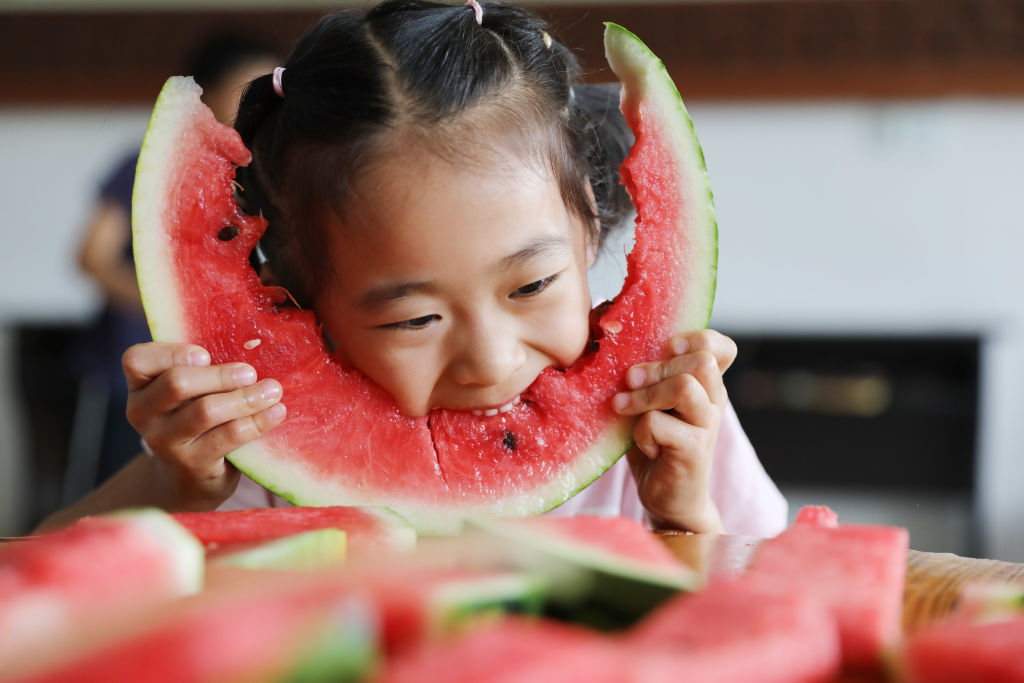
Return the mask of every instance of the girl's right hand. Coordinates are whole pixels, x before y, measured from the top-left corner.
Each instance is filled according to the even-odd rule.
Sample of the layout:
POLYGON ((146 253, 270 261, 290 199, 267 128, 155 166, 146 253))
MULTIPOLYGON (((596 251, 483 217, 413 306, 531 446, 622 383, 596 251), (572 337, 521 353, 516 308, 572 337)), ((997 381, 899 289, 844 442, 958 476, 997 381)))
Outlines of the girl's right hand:
POLYGON ((149 342, 133 346, 124 353, 122 360, 128 387, 127 418, 152 450, 165 490, 156 493, 165 503, 164 508, 211 510, 232 495, 237 485, 240 474, 223 456, 268 432, 283 420, 286 410, 281 402, 282 386, 274 379, 257 380, 255 369, 244 363, 211 364, 209 353, 197 345, 149 342))

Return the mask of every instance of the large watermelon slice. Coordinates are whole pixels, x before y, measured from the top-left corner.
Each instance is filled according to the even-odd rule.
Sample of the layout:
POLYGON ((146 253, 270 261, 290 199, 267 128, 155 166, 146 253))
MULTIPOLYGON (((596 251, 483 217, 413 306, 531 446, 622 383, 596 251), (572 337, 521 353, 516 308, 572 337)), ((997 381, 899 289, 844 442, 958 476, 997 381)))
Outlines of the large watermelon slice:
POLYGON ((717 227, 703 155, 685 107, 662 63, 632 33, 609 23, 605 36, 607 58, 623 84, 622 106, 637 140, 621 172, 638 210, 635 247, 629 257, 627 279, 620 296, 593 316, 596 345, 567 370, 544 370, 513 410, 487 418, 469 412, 437 410, 425 417, 409 418, 399 413, 389 395, 359 372, 331 359, 311 312, 279 307, 279 294, 261 285, 247 258, 265 228, 263 220, 243 214, 235 202, 232 185, 236 164, 247 164, 251 157, 234 132, 218 124, 199 100, 199 88, 188 78, 170 78, 159 96, 140 155, 133 204, 135 258, 143 300, 155 341, 200 343, 216 362, 243 361, 282 383, 289 416, 273 432, 229 455, 230 460, 253 479, 295 503, 310 505, 385 505, 398 511, 423 530, 447 530, 468 514, 528 515, 543 512, 564 502, 610 467, 630 446, 633 420, 617 417, 610 405, 628 366, 662 356, 667 339, 676 332, 707 326, 716 279, 717 227))

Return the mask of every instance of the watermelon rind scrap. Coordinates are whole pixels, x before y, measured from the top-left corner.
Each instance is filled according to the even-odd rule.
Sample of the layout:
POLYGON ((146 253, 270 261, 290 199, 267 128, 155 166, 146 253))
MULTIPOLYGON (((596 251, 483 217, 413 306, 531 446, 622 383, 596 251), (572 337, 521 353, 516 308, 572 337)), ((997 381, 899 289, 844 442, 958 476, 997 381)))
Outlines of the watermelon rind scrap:
POLYGON ((515 519, 475 518, 469 522, 481 535, 480 546, 503 556, 505 560, 525 571, 536 572, 549 586, 549 608, 552 615, 602 628, 615 628, 631 624, 667 599, 681 591, 693 591, 700 581, 697 573, 683 564, 676 566, 657 565, 615 554, 564 534, 544 531, 534 527, 517 524, 515 519))
MULTIPOLYGON (((226 457, 253 480, 297 505, 386 505, 410 521, 420 533, 457 532, 463 518, 480 515, 530 516, 556 508, 597 479, 630 448, 635 417, 618 417, 609 408, 610 397, 621 388, 621 375, 630 364, 663 356, 669 335, 708 326, 715 291, 717 270, 717 225, 706 165, 692 122, 662 62, 631 33, 608 23, 605 34, 607 60, 623 84, 622 108, 639 141, 647 140, 652 155, 633 165, 624 164, 623 176, 629 190, 652 190, 637 205, 636 248, 627 258, 627 285, 597 321, 605 335, 599 342, 600 350, 563 373, 549 368, 533 384, 537 408, 522 424, 521 438, 534 437, 532 452, 521 439, 519 450, 539 459, 551 453, 551 469, 493 459, 507 469, 483 477, 469 473, 452 486, 441 467, 443 449, 445 466, 458 471, 463 463, 451 453, 475 451, 464 445, 462 417, 452 417, 451 430, 435 433, 436 420, 426 428, 439 473, 427 488, 400 458, 402 472, 378 469, 385 474, 381 484, 345 467, 349 460, 334 456, 340 444, 327 445, 323 452, 305 453, 288 448, 287 430, 327 430, 328 422, 309 423, 312 416, 329 412, 321 406, 310 412, 291 411, 283 425, 226 457), (569 406, 594 405, 588 419, 560 408, 553 418, 540 416, 552 394, 569 406), (562 394, 568 374, 590 372, 584 381, 562 394), (551 435, 571 434, 564 445, 540 438, 552 424, 551 435), (651 310, 650 323, 638 324, 631 316, 651 310), (643 263, 654 264, 659 281, 645 275, 643 263), (543 471, 542 477, 526 478, 526 469, 543 471), (561 424, 578 424, 564 433, 561 424), (615 359, 598 365, 597 358, 615 359)), ((193 284, 186 293, 180 271, 189 267, 164 227, 174 216, 193 223, 224 219, 201 198, 192 206, 174 179, 206 177, 206 169, 183 166, 182 150, 209 149, 220 155, 220 170, 246 164, 252 159, 234 131, 216 124, 199 99, 200 89, 189 77, 173 77, 160 94, 142 147, 133 200, 133 232, 140 289, 154 341, 219 344, 219 337, 197 337, 190 327, 202 315, 182 304, 207 291, 193 284)), ((214 356, 215 362, 250 361, 262 376, 287 364, 259 366, 259 354, 276 354, 273 339, 255 351, 223 347, 214 356)), ((374 448, 387 449, 387 442, 374 446, 371 426, 359 427, 369 445, 351 445, 354 459, 372 471, 374 448)), ((256 312, 235 306, 243 314, 229 335, 246 334, 257 325, 256 312)), ((232 214, 226 219, 250 237, 260 219, 232 214)), ((230 198, 229 178, 219 170, 209 174, 224 186, 202 189, 230 198)), ((319 395, 300 384, 289 385, 278 375, 292 401, 306 388, 304 399, 319 395)), ((424 435, 423 425, 410 419, 409 447, 424 435)), ((326 377, 339 369, 317 359, 317 371, 326 377)), ((385 419, 406 419, 376 412, 381 404, 377 398, 370 414, 385 419)), ((206 303, 234 300, 210 293, 206 303)), ((245 277, 260 286, 250 268, 245 277)), ((218 267, 205 265, 206 272, 221 272, 218 267)), ((501 434, 489 445, 502 444, 501 434)))
POLYGON ((169 550, 169 560, 173 568, 172 574, 176 594, 182 596, 199 592, 204 585, 205 573, 205 551, 201 543, 169 514, 160 509, 151 507, 121 509, 102 517, 138 525, 161 546, 169 550))
POLYGON ((346 557, 346 533, 333 527, 302 532, 267 541, 246 549, 217 556, 210 561, 215 565, 257 570, 264 569, 288 569, 309 570, 344 565, 346 557))

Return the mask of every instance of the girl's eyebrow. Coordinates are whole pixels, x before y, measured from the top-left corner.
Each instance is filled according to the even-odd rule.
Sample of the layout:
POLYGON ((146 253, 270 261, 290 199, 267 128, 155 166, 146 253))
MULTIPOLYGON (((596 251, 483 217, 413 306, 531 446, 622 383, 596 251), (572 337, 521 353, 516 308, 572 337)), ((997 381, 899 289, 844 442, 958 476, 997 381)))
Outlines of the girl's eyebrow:
POLYGON ((363 310, 376 310, 395 303, 414 294, 423 293, 430 293, 437 290, 433 283, 424 281, 410 281, 406 282, 387 283, 372 288, 363 294, 356 302, 356 307, 363 310))
POLYGON ((571 249, 570 239, 565 235, 550 235, 537 238, 531 241, 523 248, 502 258, 500 262, 501 267, 505 269, 523 265, 536 258, 554 253, 563 253, 571 249))

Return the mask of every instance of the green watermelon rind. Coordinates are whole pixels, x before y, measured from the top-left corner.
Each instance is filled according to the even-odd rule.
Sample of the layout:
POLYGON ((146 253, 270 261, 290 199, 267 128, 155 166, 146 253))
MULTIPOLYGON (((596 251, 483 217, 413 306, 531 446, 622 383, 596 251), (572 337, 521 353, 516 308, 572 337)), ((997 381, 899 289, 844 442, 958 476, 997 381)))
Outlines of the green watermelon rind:
POLYGON ((710 321, 717 285, 718 227, 713 195, 705 157, 691 117, 680 94, 665 65, 635 34, 614 22, 605 22, 605 43, 606 59, 623 86, 623 98, 639 98, 654 105, 647 108, 663 115, 658 133, 662 146, 674 149, 684 168, 689 171, 687 187, 681 190, 679 200, 682 205, 701 212, 691 217, 690 242, 698 247, 696 263, 711 265, 704 273, 695 273, 687 283, 687 288, 677 305, 676 331, 706 328, 710 321), (696 201, 703 196, 707 201, 696 201))
MULTIPOLYGON (((196 594, 204 587, 205 573, 205 550, 197 538, 175 520, 172 516, 160 509, 151 507, 127 508, 102 516, 113 523, 137 525, 147 538, 156 541, 157 545, 167 550, 170 560, 173 593, 180 596, 196 594)), ((125 571, 131 571, 130 567, 125 567, 125 571)))
POLYGON ((264 569, 290 569, 307 570, 340 566, 345 563, 346 557, 347 536, 344 531, 334 528, 324 528, 301 532, 259 543, 255 546, 217 556, 211 563, 220 566, 257 570, 264 569))
POLYGON ((202 89, 190 78, 173 77, 168 80, 158 96, 140 151, 132 197, 132 231, 138 283, 149 327, 154 340, 168 342, 187 342, 186 327, 181 307, 168 303, 183 301, 172 261, 161 257, 171 249, 167 233, 149 224, 158 221, 170 211, 173 163, 180 138, 191 133, 187 128, 190 118, 189 113, 202 104, 199 98, 202 89), (159 297, 147 296, 150 292, 160 293, 159 297))
POLYGON ((636 581, 652 584, 673 590, 691 590, 698 584, 698 576, 693 570, 681 564, 677 567, 654 566, 642 561, 620 556, 555 532, 548 532, 532 527, 521 526, 512 521, 498 519, 476 518, 472 520, 473 526, 492 536, 502 539, 518 552, 550 558, 562 563, 600 573, 605 573, 636 581))

